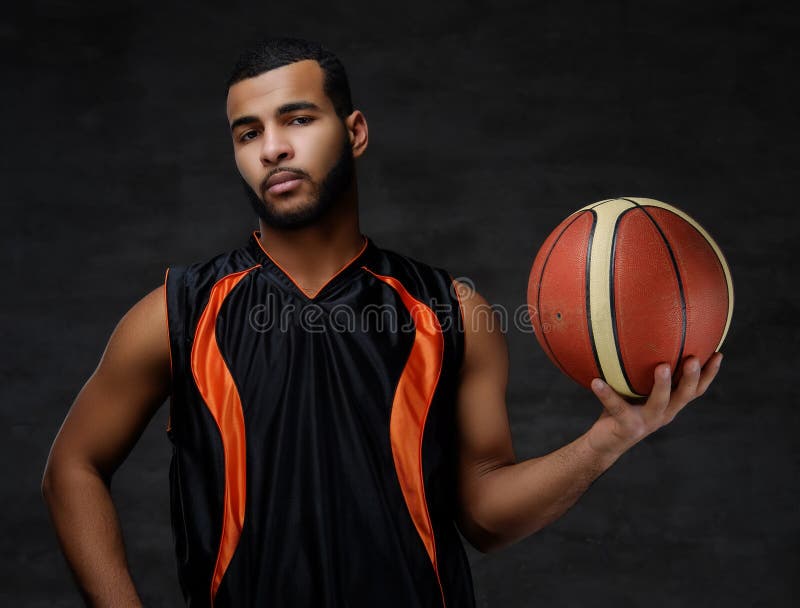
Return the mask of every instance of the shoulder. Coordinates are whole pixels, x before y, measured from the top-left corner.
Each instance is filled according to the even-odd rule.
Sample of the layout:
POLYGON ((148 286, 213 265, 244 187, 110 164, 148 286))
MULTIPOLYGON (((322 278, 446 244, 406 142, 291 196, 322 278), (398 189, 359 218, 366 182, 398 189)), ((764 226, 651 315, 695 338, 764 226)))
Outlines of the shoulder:
POLYGON ((477 291, 474 284, 466 278, 461 277, 453 279, 453 289, 458 299, 465 317, 495 317, 496 313, 494 309, 484 296, 477 291))
POLYGON ((464 366, 466 370, 497 369, 500 378, 506 372, 508 364, 507 345, 503 325, 503 316, 475 288, 471 281, 464 279, 454 279, 453 287, 458 299, 461 311, 465 346, 464 366))
POLYGON ((261 265, 246 248, 241 247, 228 251, 218 253, 206 259, 185 264, 177 264, 169 267, 169 273, 174 276, 179 274, 187 280, 194 284, 212 283, 228 275, 261 265))
POLYGON ((379 253, 370 269, 377 274, 390 276, 398 280, 408 289, 422 297, 456 299, 452 273, 446 269, 426 262, 394 250, 379 248, 379 253))
POLYGON ((216 283, 225 277, 260 266, 260 261, 255 258, 249 248, 244 246, 234 249, 217 253, 205 259, 187 263, 170 265, 166 271, 164 284, 168 293, 173 292, 177 294, 185 289, 196 296, 211 290, 216 283))

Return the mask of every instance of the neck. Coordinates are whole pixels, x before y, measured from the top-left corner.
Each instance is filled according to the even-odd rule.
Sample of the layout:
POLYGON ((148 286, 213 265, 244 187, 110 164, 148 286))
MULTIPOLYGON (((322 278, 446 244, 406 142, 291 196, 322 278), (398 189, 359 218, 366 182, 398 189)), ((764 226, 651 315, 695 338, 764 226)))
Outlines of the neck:
POLYGON ((260 241, 263 248, 269 255, 298 285, 304 292, 311 296, 321 289, 336 273, 359 253, 365 244, 365 237, 360 233, 356 198, 351 198, 313 225, 302 228, 289 230, 270 227, 259 218, 260 241))

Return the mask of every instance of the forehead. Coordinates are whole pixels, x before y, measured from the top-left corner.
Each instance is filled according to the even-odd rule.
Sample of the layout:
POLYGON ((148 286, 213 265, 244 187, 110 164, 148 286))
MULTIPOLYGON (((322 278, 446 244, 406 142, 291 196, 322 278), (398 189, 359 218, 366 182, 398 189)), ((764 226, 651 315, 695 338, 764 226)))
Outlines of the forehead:
POLYGON ((226 106, 227 114, 229 121, 242 114, 270 113, 279 106, 289 101, 301 99, 314 102, 321 107, 333 111, 332 104, 323 89, 324 72, 315 60, 303 60, 274 69, 236 83, 229 89, 226 106))

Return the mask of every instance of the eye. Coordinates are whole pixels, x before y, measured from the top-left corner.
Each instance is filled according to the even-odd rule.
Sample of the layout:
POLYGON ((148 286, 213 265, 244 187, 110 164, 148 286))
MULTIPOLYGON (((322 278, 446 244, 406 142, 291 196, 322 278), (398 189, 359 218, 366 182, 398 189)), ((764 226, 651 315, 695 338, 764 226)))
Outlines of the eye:
POLYGON ((297 124, 304 125, 309 124, 314 120, 312 117, 304 116, 299 116, 290 120, 290 124, 297 124), (297 122, 300 121, 299 123, 297 122))
POLYGON ((250 130, 245 132, 239 137, 239 141, 248 141, 253 138, 250 135, 254 136, 258 133, 254 130, 250 130))

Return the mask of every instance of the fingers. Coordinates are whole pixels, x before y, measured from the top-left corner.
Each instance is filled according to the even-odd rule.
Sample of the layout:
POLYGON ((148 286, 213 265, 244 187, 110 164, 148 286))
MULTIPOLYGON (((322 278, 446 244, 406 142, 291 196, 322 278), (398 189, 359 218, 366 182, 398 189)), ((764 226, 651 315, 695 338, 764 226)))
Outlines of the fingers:
POLYGON ((663 363, 656 366, 654 373, 654 386, 644 406, 650 415, 658 417, 662 415, 670 403, 671 387, 671 370, 669 364, 663 363))
MULTIPOLYGON (((651 416, 659 416, 669 405, 671 390, 671 372, 669 364, 663 363, 655 368, 653 389, 644 404, 645 411, 651 416)), ((607 412, 617 419, 629 411, 631 404, 605 383, 596 377, 592 382, 591 387, 593 391, 600 400, 607 412)))
POLYGON ((672 390, 672 376, 669 363, 661 363, 654 369, 654 386, 643 407, 633 405, 599 378, 592 379, 591 388, 604 407, 604 412, 590 430, 598 445, 612 445, 616 451, 621 447, 623 451, 657 429, 669 423, 686 404, 703 394, 715 377, 720 367, 722 357, 721 353, 715 353, 701 370, 697 356, 690 356, 683 363, 682 376, 675 390, 672 390))
POLYGON ((707 362, 705 366, 701 369, 698 358, 694 356, 688 357, 684 363, 683 374, 678 386, 673 393, 673 397, 665 413, 665 424, 671 421, 680 410, 691 401, 704 394, 719 370, 722 357, 722 353, 715 353, 707 362))
POLYGON ((723 356, 721 352, 716 352, 707 362, 703 369, 698 382, 695 396, 699 396, 705 393, 709 386, 716 376, 720 368, 723 356))
POLYGON ((683 362, 683 371, 681 379, 674 392, 675 402, 687 403, 695 397, 701 371, 699 361, 696 356, 690 356, 683 362))
POLYGON ((608 385, 597 377, 591 383, 592 390, 601 402, 606 411, 613 417, 618 418, 625 414, 629 405, 625 400, 608 385))

